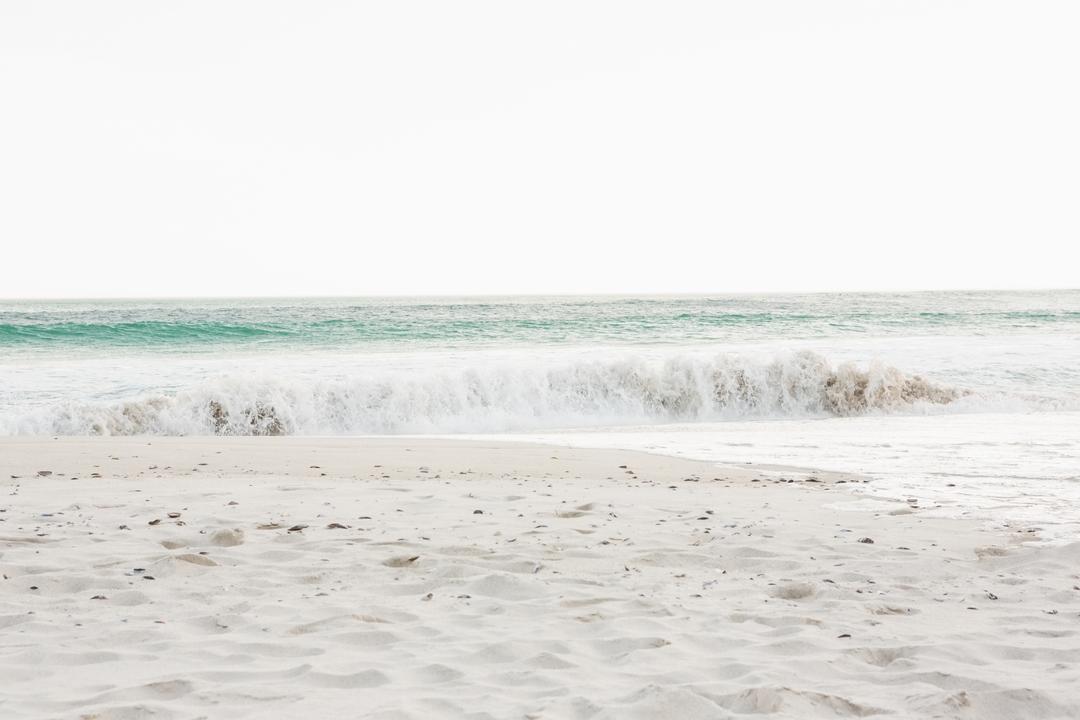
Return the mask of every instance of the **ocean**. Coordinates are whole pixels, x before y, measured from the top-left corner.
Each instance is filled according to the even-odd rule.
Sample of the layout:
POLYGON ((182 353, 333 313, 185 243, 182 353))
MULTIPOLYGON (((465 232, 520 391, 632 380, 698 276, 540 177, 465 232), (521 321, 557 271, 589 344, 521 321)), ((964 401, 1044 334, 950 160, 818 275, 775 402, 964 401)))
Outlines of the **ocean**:
POLYGON ((919 496, 932 510, 1005 522, 1039 522, 1048 534, 1067 534, 1080 525, 1080 290, 1061 291, 706 296, 52 301, 0 301, 0 435, 267 435, 466 434, 647 450, 731 462, 775 463, 863 473, 873 479, 868 497, 919 496))

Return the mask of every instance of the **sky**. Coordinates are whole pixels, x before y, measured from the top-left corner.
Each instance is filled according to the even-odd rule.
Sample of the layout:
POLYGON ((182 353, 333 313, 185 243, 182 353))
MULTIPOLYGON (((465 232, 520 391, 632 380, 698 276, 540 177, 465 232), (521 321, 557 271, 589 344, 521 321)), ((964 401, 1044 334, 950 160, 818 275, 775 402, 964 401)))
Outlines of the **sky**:
POLYGON ((667 293, 1080 287, 1080 3, 1031 0, 648 2, 435 2, 7 0, 0 4, 0 297, 75 297, 571 293, 667 293))

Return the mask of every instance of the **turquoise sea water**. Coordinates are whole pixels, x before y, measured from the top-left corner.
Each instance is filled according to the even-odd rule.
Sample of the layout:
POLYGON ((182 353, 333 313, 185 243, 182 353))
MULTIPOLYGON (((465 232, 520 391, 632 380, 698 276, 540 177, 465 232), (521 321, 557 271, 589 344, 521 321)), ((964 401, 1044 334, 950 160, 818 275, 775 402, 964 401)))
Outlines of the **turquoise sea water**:
POLYGON ((1062 538, 1080 537, 1080 291, 683 297, 310 299, 0 302, 0 435, 345 435, 399 433, 484 434, 583 445, 634 448, 728 462, 780 463, 865 473, 879 482, 858 487, 879 497, 919 497, 926 511, 977 516, 996 522, 1040 522, 1062 538))
POLYGON ((971 335, 1080 331, 1080 291, 1001 293, 997 292, 690 297, 475 298, 186 300, 23 302, 0 302, 0 350, 8 353, 109 352, 115 348, 138 352, 187 352, 233 350, 338 349, 453 348, 587 343, 675 345, 757 341, 788 338, 820 338, 950 334, 971 335))
POLYGON ((0 433, 95 434, 339 434, 395 432, 495 432, 650 423, 879 414, 1071 409, 1080 405, 1080 291, 684 297, 639 297, 28 301, 0 302, 0 433))

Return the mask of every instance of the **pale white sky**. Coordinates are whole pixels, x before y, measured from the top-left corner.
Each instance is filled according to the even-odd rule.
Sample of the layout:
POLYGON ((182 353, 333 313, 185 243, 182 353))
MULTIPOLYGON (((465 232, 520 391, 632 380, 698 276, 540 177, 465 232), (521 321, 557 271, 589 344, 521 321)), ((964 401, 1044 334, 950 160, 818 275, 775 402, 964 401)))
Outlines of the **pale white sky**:
POLYGON ((1080 3, 1028 0, 649 2, 228 2, 5 0, 0 6, 0 293, 2 297, 593 292, 702 292, 1080 286, 1075 252, 1080 230, 1080 3))

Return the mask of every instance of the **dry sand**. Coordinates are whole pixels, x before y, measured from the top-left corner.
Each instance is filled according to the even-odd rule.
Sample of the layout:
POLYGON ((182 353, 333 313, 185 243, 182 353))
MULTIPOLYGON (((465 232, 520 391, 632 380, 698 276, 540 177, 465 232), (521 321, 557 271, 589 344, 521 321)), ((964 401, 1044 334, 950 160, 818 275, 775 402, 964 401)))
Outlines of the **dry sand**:
POLYGON ((874 502, 851 495, 852 479, 783 469, 733 468, 635 453, 510 444, 404 439, 15 439, 0 442, 0 718, 669 718, 790 717, 1078 718, 1080 710, 1080 544, 1039 547, 1035 528, 990 530, 968 521, 924 518, 916 502, 874 502))

